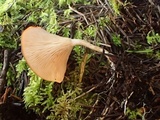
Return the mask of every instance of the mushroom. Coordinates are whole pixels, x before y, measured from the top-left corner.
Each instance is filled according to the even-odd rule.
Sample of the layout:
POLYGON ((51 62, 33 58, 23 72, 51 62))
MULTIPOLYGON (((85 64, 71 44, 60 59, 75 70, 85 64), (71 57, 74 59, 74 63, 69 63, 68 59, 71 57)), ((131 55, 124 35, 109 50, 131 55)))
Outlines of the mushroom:
MULTIPOLYGON (((60 83, 63 81, 66 69, 68 59, 70 54, 72 50, 75 45, 81 45, 87 47, 91 49, 99 52, 103 52, 103 49, 97 46, 95 46, 83 40, 66 38, 67 37, 63 37, 49 33, 40 27, 32 27, 32 26, 23 31, 21 38, 21 41, 22 53, 27 63, 32 70, 39 76, 45 80, 50 81, 54 81, 60 83)), ((108 54, 108 51, 105 51, 106 54, 108 54)))

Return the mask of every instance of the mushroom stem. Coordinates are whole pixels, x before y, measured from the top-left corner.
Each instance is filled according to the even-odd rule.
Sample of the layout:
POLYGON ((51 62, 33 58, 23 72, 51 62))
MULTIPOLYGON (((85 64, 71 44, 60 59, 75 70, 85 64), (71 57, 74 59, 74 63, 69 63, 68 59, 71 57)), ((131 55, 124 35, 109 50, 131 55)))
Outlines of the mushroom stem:
POLYGON ((103 53, 104 52, 106 54, 110 54, 107 50, 103 50, 103 49, 88 42, 83 40, 77 39, 72 39, 72 42, 73 46, 80 45, 84 46, 98 52, 103 53))

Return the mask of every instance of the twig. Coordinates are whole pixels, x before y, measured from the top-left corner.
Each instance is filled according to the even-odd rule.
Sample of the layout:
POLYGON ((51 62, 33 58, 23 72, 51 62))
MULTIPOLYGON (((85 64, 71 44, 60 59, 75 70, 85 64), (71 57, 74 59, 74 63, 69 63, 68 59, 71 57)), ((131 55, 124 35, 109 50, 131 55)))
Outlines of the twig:
POLYGON ((83 17, 86 22, 88 26, 89 24, 89 23, 86 18, 84 14, 76 10, 70 6, 69 5, 69 9, 70 9, 80 15, 83 16, 83 17))
POLYGON ((6 103, 7 99, 7 98, 9 94, 12 90, 12 89, 13 88, 10 87, 6 88, 4 93, 1 98, 2 103, 6 103))
POLYGON ((98 94, 97 98, 94 104, 93 104, 92 108, 89 113, 84 119, 85 120, 89 119, 92 113, 93 115, 95 108, 95 107, 98 103, 99 101, 100 95, 98 94))
POLYGON ((100 0, 97 1, 108 11, 108 9, 106 5, 100 0))
POLYGON ((101 81, 101 82, 94 86, 92 88, 78 96, 73 99, 72 100, 71 102, 76 100, 84 96, 94 90, 99 87, 103 84, 104 84, 104 81, 101 81))
POLYGON ((0 74, 0 93, 1 95, 4 88, 6 81, 5 81, 8 68, 9 64, 9 51, 8 50, 4 50, 4 57, 3 66, 2 70, 0 74))

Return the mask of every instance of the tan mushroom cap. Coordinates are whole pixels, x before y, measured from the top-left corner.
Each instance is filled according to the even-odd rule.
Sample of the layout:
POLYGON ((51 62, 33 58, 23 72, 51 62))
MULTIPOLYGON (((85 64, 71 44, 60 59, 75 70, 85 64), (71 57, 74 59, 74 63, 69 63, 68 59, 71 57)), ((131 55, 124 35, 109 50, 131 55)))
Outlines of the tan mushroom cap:
POLYGON ((63 81, 66 69, 68 59, 70 54, 73 47, 72 43, 70 38, 61 37, 56 35, 51 34, 39 27, 29 27, 22 33, 21 40, 22 53, 25 59, 30 67, 37 75, 46 80, 50 81, 54 81, 59 83, 63 81))

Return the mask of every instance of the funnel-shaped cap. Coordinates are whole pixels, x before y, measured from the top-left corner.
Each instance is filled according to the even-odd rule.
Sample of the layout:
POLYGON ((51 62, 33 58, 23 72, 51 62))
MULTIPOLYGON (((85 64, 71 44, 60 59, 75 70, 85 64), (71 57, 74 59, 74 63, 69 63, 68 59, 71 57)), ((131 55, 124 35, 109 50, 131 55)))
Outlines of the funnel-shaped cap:
POLYGON ((63 81, 66 69, 67 62, 70 54, 73 47, 71 40, 71 39, 51 34, 39 27, 29 27, 23 32, 21 37, 22 53, 25 59, 30 67, 37 75, 46 80, 50 81, 54 81, 59 83, 63 81))

